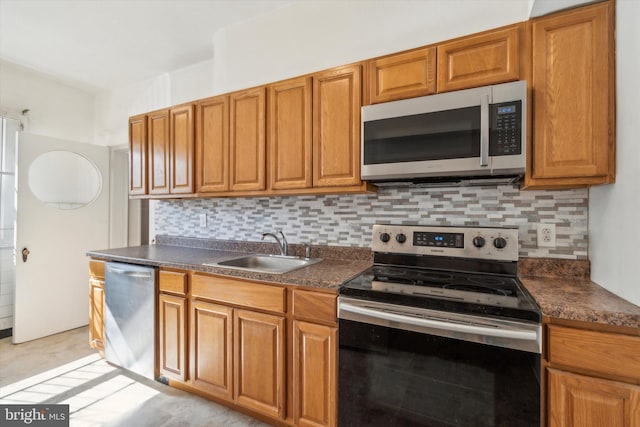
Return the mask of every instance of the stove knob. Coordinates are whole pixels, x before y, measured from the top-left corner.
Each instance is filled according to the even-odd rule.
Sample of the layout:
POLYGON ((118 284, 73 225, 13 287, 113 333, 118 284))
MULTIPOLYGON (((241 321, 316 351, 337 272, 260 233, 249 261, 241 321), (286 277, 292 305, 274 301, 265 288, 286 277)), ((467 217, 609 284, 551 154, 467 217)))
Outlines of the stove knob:
POLYGON ((500 237, 496 238, 495 238, 493 242, 494 247, 498 249, 502 249, 506 247, 507 246, 507 242, 504 238, 500 237))
POLYGON ((396 241, 401 244, 406 242, 406 235, 402 233, 401 233, 397 235, 396 236, 396 241))
POLYGON ((380 235, 380 240, 385 243, 389 242, 390 238, 390 236, 389 234, 385 232, 380 235))
POLYGON ((480 236, 478 236, 474 238, 472 242, 475 247, 478 248, 482 248, 485 244, 486 242, 484 238, 480 236))

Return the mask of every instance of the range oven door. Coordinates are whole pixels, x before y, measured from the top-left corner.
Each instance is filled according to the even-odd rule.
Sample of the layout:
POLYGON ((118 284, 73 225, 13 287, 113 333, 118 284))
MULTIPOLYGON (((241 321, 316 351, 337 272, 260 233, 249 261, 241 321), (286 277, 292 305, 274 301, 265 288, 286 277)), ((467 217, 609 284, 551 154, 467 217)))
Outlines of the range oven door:
MULTIPOLYGON (((457 333, 447 330, 440 336, 424 332, 433 329, 438 322, 429 320, 425 329, 420 326, 421 319, 414 312, 407 316, 409 323, 404 324, 396 309, 381 309, 382 318, 375 314, 349 311, 350 303, 345 304, 344 299, 340 302, 339 341, 338 421, 340 427, 408 427, 427 426, 431 427, 474 426, 536 427, 540 425, 540 352, 518 350, 483 343, 481 337, 475 342, 448 337, 457 333)), ((515 341, 528 340, 524 332, 515 341)), ((471 336, 468 328, 461 336, 471 336)))

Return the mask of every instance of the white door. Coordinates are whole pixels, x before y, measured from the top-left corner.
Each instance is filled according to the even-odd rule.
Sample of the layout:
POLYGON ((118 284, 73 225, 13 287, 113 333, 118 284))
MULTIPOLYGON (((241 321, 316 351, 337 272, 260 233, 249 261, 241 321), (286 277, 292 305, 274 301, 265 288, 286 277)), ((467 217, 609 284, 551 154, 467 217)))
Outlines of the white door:
POLYGON ((107 248, 109 239, 109 149, 105 147, 66 141, 25 133, 19 133, 18 144, 16 247, 16 276, 13 342, 19 343, 79 327, 88 324, 88 261, 85 254, 87 250, 107 248), (27 256, 23 261, 23 250, 27 256))

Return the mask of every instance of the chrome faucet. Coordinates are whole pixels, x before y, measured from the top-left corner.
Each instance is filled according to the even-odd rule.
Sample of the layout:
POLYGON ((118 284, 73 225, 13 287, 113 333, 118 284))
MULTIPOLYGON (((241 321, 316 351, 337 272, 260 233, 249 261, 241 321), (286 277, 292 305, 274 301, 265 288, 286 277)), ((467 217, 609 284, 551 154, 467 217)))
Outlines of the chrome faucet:
POLYGON ((270 236, 274 238, 277 242, 279 246, 280 250, 281 256, 287 256, 288 248, 288 244, 286 239, 282 231, 278 229, 277 233, 280 234, 281 238, 279 238, 277 234, 273 233, 263 233, 262 235, 262 239, 263 241, 265 237, 270 236))

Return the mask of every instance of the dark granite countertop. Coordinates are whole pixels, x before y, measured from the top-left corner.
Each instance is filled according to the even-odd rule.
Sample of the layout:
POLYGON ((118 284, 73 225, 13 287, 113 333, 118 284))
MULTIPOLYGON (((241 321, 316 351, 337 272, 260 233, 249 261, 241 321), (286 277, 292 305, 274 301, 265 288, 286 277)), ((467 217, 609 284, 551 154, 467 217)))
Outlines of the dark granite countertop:
MULTIPOLYGON (((202 265, 206 263, 220 261, 251 253, 276 253, 276 244, 257 242, 215 241, 215 240, 158 236, 158 244, 134 247, 88 251, 87 255, 97 259, 204 272, 264 282, 332 289, 337 289, 340 285, 361 273, 372 265, 372 253, 366 248, 313 246, 312 257, 323 258, 322 262, 283 274, 261 273, 202 265)), ((608 291, 590 280, 589 261, 581 261, 525 258, 520 260, 518 267, 520 280, 541 308, 543 315, 554 318, 589 322, 640 329, 640 308, 608 291)), ((290 245, 290 253, 301 256, 305 248, 299 245, 290 245)))
POLYGON ((529 258, 519 261, 519 279, 541 308, 543 315, 552 318, 571 320, 625 327, 636 329, 640 329, 640 307, 612 293, 590 280, 589 261, 583 261, 540 259, 529 258))
MULTIPOLYGON (((372 262, 369 249, 343 247, 342 248, 312 247, 312 257, 323 258, 321 262, 283 274, 262 273, 211 266, 202 264, 225 260, 251 253, 274 253, 275 244, 252 242, 243 243, 222 241, 217 244, 201 239, 178 239, 158 238, 159 244, 133 247, 87 251, 87 255, 95 259, 169 268, 197 271, 265 282, 333 289, 337 289, 341 284, 356 276, 371 266, 372 262)), ((305 249, 298 245, 291 245, 291 254, 298 254, 305 249)))

